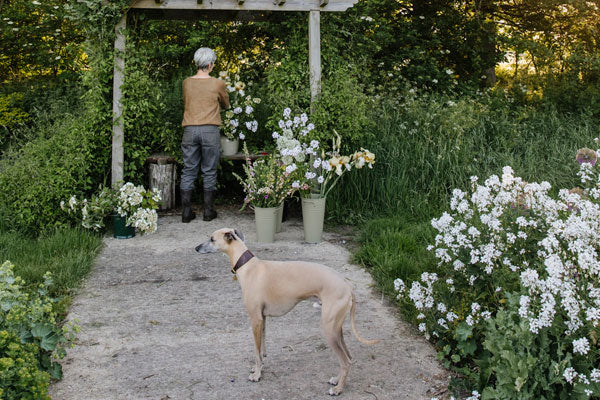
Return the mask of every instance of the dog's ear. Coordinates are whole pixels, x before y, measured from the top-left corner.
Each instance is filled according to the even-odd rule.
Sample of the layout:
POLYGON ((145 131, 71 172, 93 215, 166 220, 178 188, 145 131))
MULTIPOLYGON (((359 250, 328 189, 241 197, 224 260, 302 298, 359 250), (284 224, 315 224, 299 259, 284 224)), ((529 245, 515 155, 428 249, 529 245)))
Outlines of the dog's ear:
POLYGON ((227 243, 231 243, 234 240, 236 240, 235 236, 233 232, 227 232, 224 234, 224 238, 227 243))
POLYGON ((242 241, 244 241, 244 236, 239 230, 235 229, 234 232, 237 237, 242 241))

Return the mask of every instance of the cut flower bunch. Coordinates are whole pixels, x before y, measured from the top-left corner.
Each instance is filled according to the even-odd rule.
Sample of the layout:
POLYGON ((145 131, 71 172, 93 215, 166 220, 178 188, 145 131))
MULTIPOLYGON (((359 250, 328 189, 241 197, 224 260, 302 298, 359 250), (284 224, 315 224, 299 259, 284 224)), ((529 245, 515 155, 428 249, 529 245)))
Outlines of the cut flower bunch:
POLYGON ((255 161, 250 160, 247 147, 244 143, 244 152, 246 156, 246 164, 244 165, 245 179, 234 172, 234 176, 239 180, 243 187, 246 196, 244 200, 244 207, 248 205, 264 208, 271 207, 277 207, 296 190, 290 185, 294 176, 286 171, 285 167, 272 155, 265 156, 255 161))
POLYGON ((136 186, 128 181, 117 190, 102 186, 97 194, 92 195, 90 199, 78 199, 73 195, 67 202, 61 201, 60 205, 62 209, 80 220, 82 227, 96 231, 102 230, 105 226, 105 218, 110 215, 115 214, 126 218, 126 224, 135 228, 141 233, 151 233, 156 231, 158 219, 157 209, 161 200, 160 194, 157 190, 151 191, 146 189, 142 186, 136 186))
POLYGON ((310 132, 315 129, 314 124, 310 123, 308 116, 304 113, 298 116, 292 116, 290 108, 286 108, 283 113, 283 117, 278 124, 281 131, 272 133, 276 143, 278 154, 288 173, 294 173, 297 178, 292 183, 293 188, 300 191, 303 197, 309 197, 313 194, 317 194, 325 198, 337 183, 342 175, 353 168, 360 169, 366 165, 371 169, 375 161, 375 155, 368 150, 363 149, 351 155, 344 156, 340 155, 341 139, 340 135, 335 132, 335 137, 332 141, 332 147, 329 152, 320 147, 319 141, 306 138, 310 132))
POLYGON ((234 140, 238 138, 244 140, 248 134, 257 132, 258 128, 258 123, 254 116, 255 106, 261 102, 260 98, 246 94, 247 85, 241 81, 239 75, 233 76, 233 81, 231 75, 228 71, 220 71, 219 78, 225 81, 230 101, 230 109, 223 112, 223 123, 221 131, 230 140, 234 140))
POLYGON ((583 149, 577 153, 581 188, 561 189, 556 197, 551 195, 551 186, 548 182, 530 183, 514 175, 511 167, 504 167, 502 176, 493 175, 480 184, 477 177, 471 177, 472 187, 469 194, 455 188, 450 203, 450 211, 431 221, 438 234, 430 247, 439 261, 439 271, 423 273, 420 281, 412 282, 409 289, 400 278, 394 282, 399 298, 414 307, 419 330, 441 347, 440 356, 477 386, 469 399, 492 399, 509 398, 532 399, 546 398, 583 399, 600 395, 600 352, 598 346, 600 334, 600 171, 596 165, 598 151, 583 149))

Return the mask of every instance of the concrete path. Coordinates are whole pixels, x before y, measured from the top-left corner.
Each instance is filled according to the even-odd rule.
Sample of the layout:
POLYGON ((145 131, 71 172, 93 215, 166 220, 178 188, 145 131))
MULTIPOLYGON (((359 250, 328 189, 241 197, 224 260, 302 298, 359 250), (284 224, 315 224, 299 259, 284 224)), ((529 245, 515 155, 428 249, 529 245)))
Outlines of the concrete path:
POLYGON ((257 400, 328 399, 328 379, 337 374, 337 360, 320 333, 320 311, 309 301, 302 302, 286 316, 268 319, 266 339, 267 354, 262 380, 258 383, 248 382, 248 376, 254 359, 252 335, 238 283, 233 280, 228 259, 222 254, 199 255, 193 249, 215 230, 224 227, 237 228, 245 234, 248 247, 259 257, 266 259, 319 261, 341 272, 354 285, 357 299, 357 328, 362 337, 383 339, 378 345, 366 346, 357 341, 351 333, 348 317, 344 326, 345 338, 354 360, 342 398, 347 400, 370 399, 429 399, 447 383, 447 375, 435 360, 435 352, 427 342, 398 317, 394 307, 387 304, 373 289, 370 275, 359 267, 349 264, 349 251, 341 245, 344 237, 326 232, 323 243, 313 245, 303 243, 302 224, 298 220, 286 221, 274 244, 256 244, 253 214, 222 210, 218 219, 207 223, 198 220, 183 225, 178 216, 160 217, 158 233, 126 240, 105 239, 105 245, 90 276, 74 300, 67 319, 78 320, 81 330, 76 345, 64 360, 64 379, 50 387, 53 400, 137 399, 257 400))

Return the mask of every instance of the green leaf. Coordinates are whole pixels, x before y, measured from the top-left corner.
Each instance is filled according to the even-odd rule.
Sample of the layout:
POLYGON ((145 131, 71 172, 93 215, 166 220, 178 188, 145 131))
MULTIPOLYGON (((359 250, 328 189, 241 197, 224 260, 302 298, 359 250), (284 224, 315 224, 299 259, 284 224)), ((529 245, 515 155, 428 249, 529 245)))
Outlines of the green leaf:
POLYGON ((464 322, 462 322, 458 327, 456 331, 457 339, 460 343, 460 341, 465 341, 470 337, 471 337, 473 332, 473 328, 464 322))
POLYGON ((454 363, 458 363, 461 359, 461 358, 458 354, 454 354, 451 357, 451 359, 454 363))
POLYGON ((38 323, 39 324, 34 324, 31 330, 31 334, 36 338, 44 338, 44 337, 53 333, 52 327, 46 324, 42 324, 38 323))
POLYGON ((40 345, 44 350, 51 351, 55 350, 59 340, 59 336, 56 333, 52 332, 51 334, 44 336, 42 340, 40 345))

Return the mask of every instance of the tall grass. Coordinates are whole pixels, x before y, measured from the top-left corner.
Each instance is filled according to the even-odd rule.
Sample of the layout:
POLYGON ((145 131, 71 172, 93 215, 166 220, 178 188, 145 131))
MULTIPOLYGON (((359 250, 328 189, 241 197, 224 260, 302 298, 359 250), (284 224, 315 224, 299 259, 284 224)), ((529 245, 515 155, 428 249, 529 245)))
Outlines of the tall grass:
POLYGON ((96 256, 101 248, 102 240, 99 235, 78 228, 76 229, 65 229, 33 239, 26 237, 19 233, 9 232, 0 232, 0 263, 9 260, 15 265, 15 274, 22 277, 28 285, 33 286, 43 281, 44 274, 49 270, 53 275, 54 285, 52 295, 72 295, 73 289, 77 287, 90 270, 96 256))
POLYGON ((373 140, 363 145, 376 154, 376 164, 374 170, 352 174, 346 174, 328 203, 328 215, 335 219, 355 221, 377 217, 402 215, 407 220, 422 221, 441 213, 453 188, 467 188, 472 175, 483 177, 501 173, 501 168, 506 165, 512 166, 516 174, 530 181, 547 180, 556 187, 572 187, 576 182, 574 156, 579 146, 594 146, 593 138, 600 136, 598 121, 588 113, 562 114, 551 108, 541 110, 514 106, 505 99, 487 95, 479 97, 456 99, 441 95, 432 94, 404 98, 396 104, 387 103, 375 110, 373 116, 375 123, 373 140))

